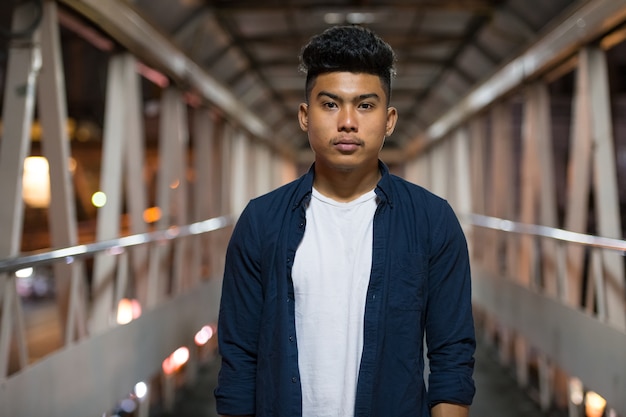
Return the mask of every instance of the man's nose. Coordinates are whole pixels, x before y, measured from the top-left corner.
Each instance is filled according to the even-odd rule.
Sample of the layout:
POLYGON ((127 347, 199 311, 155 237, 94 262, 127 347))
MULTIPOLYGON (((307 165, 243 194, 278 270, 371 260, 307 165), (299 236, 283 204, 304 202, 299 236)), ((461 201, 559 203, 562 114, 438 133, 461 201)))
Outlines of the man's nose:
POLYGON ((339 114, 338 127, 338 131, 347 131, 354 132, 358 130, 357 120, 356 115, 356 110, 349 106, 341 109, 339 114))

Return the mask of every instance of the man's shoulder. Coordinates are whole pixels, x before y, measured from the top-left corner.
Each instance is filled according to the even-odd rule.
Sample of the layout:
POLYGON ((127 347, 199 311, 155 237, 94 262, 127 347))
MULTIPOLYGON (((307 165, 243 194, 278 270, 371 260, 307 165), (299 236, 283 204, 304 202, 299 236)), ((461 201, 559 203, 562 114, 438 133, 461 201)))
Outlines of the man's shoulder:
POLYGON ((390 175, 390 179, 393 185, 395 199, 401 203, 407 200, 419 200, 430 205, 438 206, 447 204, 445 199, 426 188, 420 185, 398 176, 394 175, 390 175))
POLYGON ((276 188, 266 193, 252 199, 249 204, 253 209, 263 211, 272 210, 276 210, 282 207, 292 207, 298 204, 301 199, 308 193, 310 192, 310 187, 307 188, 304 176, 276 188))

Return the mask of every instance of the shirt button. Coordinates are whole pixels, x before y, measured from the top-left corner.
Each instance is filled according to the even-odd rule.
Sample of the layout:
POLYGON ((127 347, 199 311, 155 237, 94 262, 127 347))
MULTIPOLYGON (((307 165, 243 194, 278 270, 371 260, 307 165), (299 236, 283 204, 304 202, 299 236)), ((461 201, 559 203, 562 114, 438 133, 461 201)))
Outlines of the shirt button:
POLYGON ((297 378, 296 377, 292 377, 291 381, 293 382, 291 383, 296 383, 297 382, 297 378))
POLYGON ((289 336, 289 341, 291 342, 295 341, 294 340, 293 336, 289 336))

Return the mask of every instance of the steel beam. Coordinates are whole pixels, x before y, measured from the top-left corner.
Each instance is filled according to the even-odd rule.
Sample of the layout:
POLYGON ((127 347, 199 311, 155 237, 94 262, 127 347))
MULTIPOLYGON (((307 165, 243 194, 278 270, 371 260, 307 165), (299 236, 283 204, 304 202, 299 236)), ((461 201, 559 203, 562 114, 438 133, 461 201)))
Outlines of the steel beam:
POLYGON ((187 85, 198 91, 206 100, 218 107, 227 114, 228 118, 262 140, 282 142, 275 137, 275 132, 255 115, 224 86, 209 75, 196 63, 186 55, 165 36, 150 24, 133 8, 126 1, 116 0, 59 0, 90 19, 126 48, 139 59, 163 72, 177 82, 183 85, 187 85))
MULTIPOLYGON (((24 161, 30 150, 30 135, 35 103, 35 90, 37 74, 41 66, 41 56, 37 41, 38 33, 34 33, 10 45, 8 60, 2 119, 4 123, 0 151, 0 193, 7 203, 0 205, 0 230, 4 231, 0 243, 0 257, 16 256, 20 250, 23 219, 22 178, 24 161)), ((0 380, 7 376, 11 344, 14 329, 18 348, 20 368, 26 365, 28 354, 26 345, 24 317, 20 298, 16 290, 16 277, 12 273, 9 277, 3 274, 0 277, 0 305, 1 311, 0 334, 0 380)), ((13 28, 26 27, 37 12, 33 10, 33 3, 25 3, 16 8, 13 17, 13 28)))
POLYGON ((464 121, 497 100, 548 69, 558 64, 573 54, 582 46, 604 35, 626 20, 626 0, 594 0, 587 3, 568 17, 561 23, 521 54, 499 70, 486 81, 478 86, 454 107, 429 127, 425 134, 415 139, 418 142, 430 142, 441 139, 448 133, 464 121))

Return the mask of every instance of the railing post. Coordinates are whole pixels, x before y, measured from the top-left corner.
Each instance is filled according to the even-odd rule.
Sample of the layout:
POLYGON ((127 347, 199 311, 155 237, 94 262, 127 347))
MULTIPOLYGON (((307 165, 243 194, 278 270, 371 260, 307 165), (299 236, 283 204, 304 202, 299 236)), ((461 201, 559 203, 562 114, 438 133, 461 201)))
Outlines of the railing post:
MULTIPOLYGON (((455 199, 455 209, 457 213, 467 213, 472 212, 473 200, 471 190, 471 178, 469 141, 470 137, 467 126, 463 126, 456 130, 453 140, 453 151, 455 171, 454 186, 456 198, 455 199)), ((470 231, 467 227, 465 233, 473 233, 473 229, 470 231)), ((467 240, 471 241, 471 238, 467 240)))
MULTIPOLYGON (((192 200, 192 221, 198 221, 211 217, 211 199, 213 194, 212 183, 215 168, 212 162, 212 156, 215 127, 210 114, 206 109, 194 109, 193 114, 193 133, 192 137, 194 153, 194 179, 191 196, 192 200)), ((212 248, 210 237, 204 236, 193 237, 192 251, 193 251, 190 274, 191 278, 190 286, 198 283, 209 274, 207 266, 211 266, 210 252, 208 248, 212 248)))
POLYGON ((250 196, 248 188, 250 183, 248 176, 249 169, 248 152, 249 148, 248 143, 248 139, 243 131, 237 130, 232 136, 229 145, 232 149, 232 157, 230 165, 230 175, 231 181, 229 185, 231 189, 231 201, 232 213, 238 216, 244 208, 250 196))
MULTIPOLYGON (((35 25, 32 32, 19 39, 14 39, 9 47, 8 60, 3 103, 3 131, 0 149, 0 193, 7 202, 0 205, 0 230, 4 231, 0 244, 0 258, 15 256, 19 253, 21 241, 21 228, 23 223, 22 176, 24 161, 30 150, 30 135, 34 112, 36 79, 41 65, 41 53, 38 43, 38 32, 35 25)), ((25 366, 28 356, 25 339, 21 300, 17 293, 14 275, 0 274, 0 306, 2 310, 2 319, 0 331, 0 379, 7 376, 11 338, 15 324, 20 365, 25 366)), ((13 28, 20 30, 30 26, 40 18, 43 12, 33 1, 19 4, 15 9, 13 17, 13 28)))
MULTIPOLYGON (((128 67, 134 68, 134 59, 130 55, 120 54, 110 58, 108 73, 103 138, 102 163, 100 178, 100 189, 106 197, 106 203, 98 211, 97 221, 96 240, 100 241, 119 237, 122 205, 122 180, 125 145, 127 138, 126 123, 128 115, 128 67)), ((105 330, 112 324, 114 303, 115 271, 115 257, 101 254, 94 259, 93 286, 92 292, 94 297, 90 327, 91 331, 98 333, 105 330)), ((142 160, 137 162, 142 165, 142 160)))
MULTIPOLYGON (((572 120, 570 152, 570 158, 568 162, 567 207, 565 222, 565 229, 583 233, 587 232, 588 212, 588 199, 590 187, 591 141, 591 116, 589 96, 588 69, 587 65, 579 65, 577 71, 572 120)), ((583 264, 584 255, 583 248, 578 245, 568 245, 567 269, 568 285, 568 298, 569 304, 575 307, 581 307, 583 264)), ((581 52, 580 57, 584 59, 581 52)))
MULTIPOLYGON (((589 98, 592 121, 591 133, 592 137, 593 162, 592 179, 595 201, 595 216, 598 227, 597 234, 606 237, 621 239, 621 227, 619 193, 617 182, 616 156, 614 146, 609 79, 605 51, 595 45, 591 45, 586 48, 580 65, 588 65, 589 98)), ((626 330, 626 289, 624 260, 620 253, 603 251, 600 260, 604 278, 597 289, 598 293, 605 293, 606 320, 622 330, 626 330)))
MULTIPOLYGON (((42 149, 49 163, 50 183, 50 200, 49 213, 50 239, 52 247, 67 247, 76 245, 78 240, 76 210, 70 166, 70 140, 67 133, 67 108, 65 92, 64 73, 56 3, 48 1, 43 3, 43 16, 41 32, 42 67, 38 84, 38 106, 43 130, 42 149)), ((55 296, 66 343, 72 342, 77 325, 82 328, 78 332, 84 335, 86 322, 74 322, 74 318, 85 317, 86 313, 82 311, 79 316, 69 314, 69 308, 84 308, 84 302, 70 307, 70 303, 77 303, 72 300, 72 284, 84 279, 82 263, 77 262, 72 264, 58 263, 54 264, 55 296)))
POLYGON ((272 155, 269 148, 256 140, 253 145, 253 149, 252 154, 255 158, 254 173, 252 171, 254 187, 252 196, 257 196, 268 192, 273 188, 272 175, 272 155))
MULTIPOLYGON (((491 203, 487 210, 494 216, 511 219, 515 217, 513 211, 513 203, 514 199, 512 182, 513 178, 513 148, 511 127, 512 125, 511 104, 507 101, 496 104, 491 113, 492 132, 491 137, 492 152, 489 164, 491 170, 489 174, 491 182, 487 199, 491 203)), ((499 279, 510 279, 510 270, 515 270, 514 257, 510 256, 513 252, 513 238, 500 231, 490 231, 493 236, 489 260, 491 271, 499 279)), ((513 335, 510 329, 502 328, 500 333, 501 339, 501 345, 499 346, 500 358, 503 364, 510 364, 511 358, 511 351, 513 344, 513 335)))
MULTIPOLYGON (((486 200, 485 196, 486 180, 485 166, 486 154, 486 137, 485 121, 484 117, 479 117, 469 122, 469 135, 468 139, 470 148, 470 174, 472 201, 472 208, 469 212, 478 213, 486 213, 486 200)), ((482 242, 485 236, 488 231, 479 228, 473 230, 471 246, 471 258, 477 260, 484 260, 484 254, 485 248, 482 242)))
MULTIPOLYGON (((144 117, 141 79, 137 71, 138 61, 128 53, 125 57, 124 74, 124 79, 126 94, 125 138, 122 159, 124 173, 122 183, 126 192, 126 202, 128 209, 128 217, 130 221, 129 229, 131 234, 140 234, 149 231, 149 226, 144 217, 145 211, 148 207, 148 194, 144 171, 146 167, 144 117)), ((130 269, 133 275, 133 287, 130 291, 130 295, 139 300, 141 304, 145 305, 147 295, 148 255, 148 248, 141 246, 129 249, 130 261, 130 269)))

